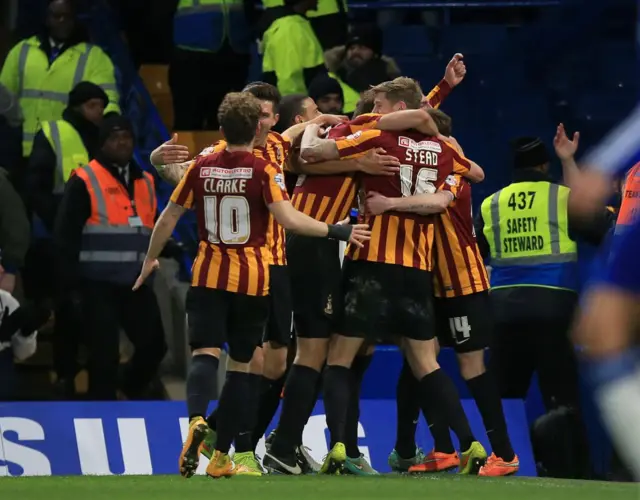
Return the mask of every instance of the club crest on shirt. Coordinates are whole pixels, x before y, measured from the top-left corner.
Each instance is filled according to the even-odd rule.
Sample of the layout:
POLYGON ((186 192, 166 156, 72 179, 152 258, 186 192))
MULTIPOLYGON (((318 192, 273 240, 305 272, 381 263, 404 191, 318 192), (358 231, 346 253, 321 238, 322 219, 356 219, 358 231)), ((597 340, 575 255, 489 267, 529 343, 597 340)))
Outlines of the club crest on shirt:
POLYGON ((458 184, 458 182, 455 176, 453 175, 449 175, 445 180, 446 183, 451 186, 457 186, 458 184))
POLYGON ((332 315, 333 313, 332 300, 332 296, 331 294, 327 297, 327 301, 324 309, 324 313, 327 315, 332 315))
POLYGON ((348 136, 347 137, 348 140, 353 140, 357 139, 362 135, 362 131, 358 131, 348 136))
POLYGON ((278 164, 281 164, 283 160, 282 156, 282 152, 280 148, 276 148, 275 150, 276 160, 278 164))

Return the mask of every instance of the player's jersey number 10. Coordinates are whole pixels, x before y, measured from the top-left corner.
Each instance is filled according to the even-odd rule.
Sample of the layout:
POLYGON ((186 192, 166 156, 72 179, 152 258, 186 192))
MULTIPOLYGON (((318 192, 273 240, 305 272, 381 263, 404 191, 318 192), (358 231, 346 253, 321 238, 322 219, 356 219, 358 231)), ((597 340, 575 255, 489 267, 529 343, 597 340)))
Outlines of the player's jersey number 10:
POLYGON ((251 232, 250 221, 250 208, 246 197, 225 195, 221 197, 215 196, 208 196, 204 197, 204 209, 205 221, 209 242, 216 244, 223 243, 227 245, 240 245, 244 244, 249 240, 251 232))

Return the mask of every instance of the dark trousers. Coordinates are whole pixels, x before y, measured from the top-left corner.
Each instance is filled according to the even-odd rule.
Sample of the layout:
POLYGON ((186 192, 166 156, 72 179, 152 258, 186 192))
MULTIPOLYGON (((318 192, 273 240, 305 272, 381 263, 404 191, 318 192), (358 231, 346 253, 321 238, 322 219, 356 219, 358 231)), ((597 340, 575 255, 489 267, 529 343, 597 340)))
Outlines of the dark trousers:
POLYGON ((116 400, 116 392, 119 387, 127 397, 135 399, 142 396, 149 384, 156 375, 159 366, 167 350, 160 312, 154 292, 150 287, 145 285, 134 293, 129 285, 116 285, 104 282, 87 282, 82 292, 84 335, 88 351, 89 398, 93 400, 116 400), (122 327, 135 349, 135 353, 122 374, 122 381, 119 380, 119 363, 120 327, 122 327))
POLYGON ((169 83, 172 92, 174 112, 174 130, 200 130, 207 129, 218 130, 217 111, 226 93, 233 91, 239 92, 245 86, 248 74, 250 59, 250 54, 237 54, 228 45, 224 45, 217 53, 184 50, 178 47, 174 50, 169 70, 169 83))
POLYGON ((491 364, 500 387, 502 398, 522 399, 526 397, 534 372, 537 373, 541 392, 547 411, 559 406, 568 406, 579 409, 578 373, 575 352, 568 335, 572 319, 572 310, 563 317, 533 320, 529 319, 520 321, 514 320, 496 323, 491 354, 491 364))

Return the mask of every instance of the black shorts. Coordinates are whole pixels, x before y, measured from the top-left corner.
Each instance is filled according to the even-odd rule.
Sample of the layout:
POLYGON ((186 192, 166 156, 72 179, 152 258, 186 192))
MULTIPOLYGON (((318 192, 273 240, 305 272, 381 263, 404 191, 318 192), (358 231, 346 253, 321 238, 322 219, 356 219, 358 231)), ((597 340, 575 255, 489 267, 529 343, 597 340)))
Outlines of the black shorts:
POLYGON ((313 238, 292 234, 287 237, 287 254, 291 276, 291 284, 293 295, 293 316, 296 335, 302 338, 329 338, 331 334, 335 332, 334 323, 334 311, 338 310, 341 297, 341 283, 342 277, 339 253, 339 242, 335 240, 313 238))
POLYGON ((484 349, 490 346, 493 329, 493 320, 489 292, 485 291, 464 296, 448 298, 436 298, 434 302, 438 336, 441 346, 452 347, 457 353, 466 353, 484 349))
POLYGON ((288 266, 274 265, 269 266, 270 280, 269 294, 270 310, 267 326, 262 340, 265 342, 272 342, 281 346, 288 346, 290 342, 292 326, 292 303, 290 275, 288 266))
POLYGON ((251 359, 256 346, 259 345, 269 316, 269 300, 267 296, 252 296, 203 287, 191 287, 187 293, 186 301, 189 341, 192 350, 203 348, 221 348, 226 341, 230 357, 239 362, 248 363, 251 359))
POLYGON ((362 337, 368 340, 377 340, 394 336, 399 336, 417 340, 432 340, 435 336, 435 324, 433 306, 432 274, 426 271, 397 265, 374 262, 345 260, 343 271, 343 305, 340 315, 340 325, 337 332, 346 336, 362 337))

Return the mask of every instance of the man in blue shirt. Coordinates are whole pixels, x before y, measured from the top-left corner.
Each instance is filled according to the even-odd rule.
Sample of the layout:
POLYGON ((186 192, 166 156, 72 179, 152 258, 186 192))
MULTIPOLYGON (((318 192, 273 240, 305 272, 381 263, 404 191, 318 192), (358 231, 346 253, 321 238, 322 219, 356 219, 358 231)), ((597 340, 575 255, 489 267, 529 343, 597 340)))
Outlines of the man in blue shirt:
MULTIPOLYGON (((618 220, 618 225, 625 224, 624 231, 615 230, 609 254, 603 265, 596 272, 583 300, 582 309, 575 327, 574 336, 576 343, 584 348, 583 354, 603 419, 619 452, 636 479, 640 480, 640 382, 640 367, 636 345, 640 316, 640 267, 637 256, 640 251, 640 217, 633 220, 618 220)), ((594 166, 572 181, 572 198, 570 207, 575 215, 586 215, 605 202, 610 190, 611 178, 628 167, 638 152, 637 132, 640 125, 640 106, 627 120, 607 137, 585 163, 594 166)), ((633 184, 632 175, 637 175, 638 168, 634 168, 626 179, 627 187, 633 184)), ((634 203, 635 196, 623 197, 623 202, 634 203)))

